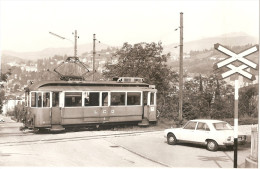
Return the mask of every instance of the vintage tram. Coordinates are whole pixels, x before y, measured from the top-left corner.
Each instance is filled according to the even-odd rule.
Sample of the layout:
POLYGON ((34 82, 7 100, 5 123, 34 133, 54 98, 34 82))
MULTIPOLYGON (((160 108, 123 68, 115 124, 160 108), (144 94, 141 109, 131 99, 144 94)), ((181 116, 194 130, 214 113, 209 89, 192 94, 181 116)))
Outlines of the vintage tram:
POLYGON ((49 129, 53 131, 58 130, 63 130, 66 128, 80 126, 95 126, 109 124, 135 122, 140 125, 149 125, 149 123, 157 121, 156 92, 155 86, 144 83, 142 78, 125 77, 115 79, 112 81, 100 81, 96 82, 86 81, 44 81, 33 84, 26 89, 26 94, 27 116, 25 126, 29 128, 40 129, 49 129))

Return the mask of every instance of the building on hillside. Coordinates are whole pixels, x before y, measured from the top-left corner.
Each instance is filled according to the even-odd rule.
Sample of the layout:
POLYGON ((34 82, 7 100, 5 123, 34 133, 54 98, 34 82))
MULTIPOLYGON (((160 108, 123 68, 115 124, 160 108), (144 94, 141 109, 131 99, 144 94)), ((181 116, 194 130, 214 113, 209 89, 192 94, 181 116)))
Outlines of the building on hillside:
POLYGON ((37 72, 37 66, 21 66, 21 70, 23 71, 32 72, 37 72))
POLYGON ((13 112, 15 110, 15 106, 18 105, 23 105, 21 104, 25 103, 25 95, 22 91, 22 93, 18 93, 18 95, 8 95, 6 98, 6 99, 3 104, 3 115, 5 115, 9 112, 13 112))

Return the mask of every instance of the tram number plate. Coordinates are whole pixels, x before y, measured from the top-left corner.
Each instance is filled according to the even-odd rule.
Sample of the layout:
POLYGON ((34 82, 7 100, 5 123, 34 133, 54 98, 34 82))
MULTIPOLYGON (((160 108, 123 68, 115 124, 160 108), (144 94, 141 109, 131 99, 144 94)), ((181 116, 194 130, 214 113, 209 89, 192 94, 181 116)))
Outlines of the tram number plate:
POLYGON ((151 107, 151 111, 154 111, 154 107, 151 107))

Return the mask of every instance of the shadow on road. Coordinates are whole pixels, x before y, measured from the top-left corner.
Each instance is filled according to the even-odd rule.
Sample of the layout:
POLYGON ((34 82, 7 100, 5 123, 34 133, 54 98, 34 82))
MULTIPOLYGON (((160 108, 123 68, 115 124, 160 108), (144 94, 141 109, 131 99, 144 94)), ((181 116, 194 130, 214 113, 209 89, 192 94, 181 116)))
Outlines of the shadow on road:
POLYGON ((212 157, 204 156, 198 156, 199 158, 199 160, 204 161, 213 161, 218 167, 222 168, 222 166, 218 163, 221 162, 227 162, 231 160, 227 157, 225 156, 212 157))

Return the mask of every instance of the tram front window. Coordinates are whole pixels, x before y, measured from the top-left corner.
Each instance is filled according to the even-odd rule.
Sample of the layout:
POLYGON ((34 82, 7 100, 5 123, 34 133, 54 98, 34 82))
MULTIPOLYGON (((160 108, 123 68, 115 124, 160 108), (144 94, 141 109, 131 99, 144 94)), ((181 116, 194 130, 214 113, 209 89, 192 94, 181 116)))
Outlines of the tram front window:
POLYGON ((50 93, 48 92, 44 93, 43 94, 43 107, 50 107, 50 93))
POLYGON ((37 99, 36 103, 36 107, 42 107, 42 93, 36 93, 36 101, 37 99))
POLYGON ((82 93, 80 92, 66 92, 65 95, 65 107, 81 107, 82 105, 82 93))

